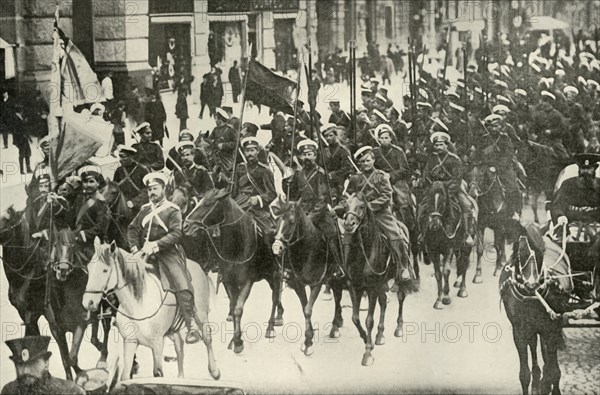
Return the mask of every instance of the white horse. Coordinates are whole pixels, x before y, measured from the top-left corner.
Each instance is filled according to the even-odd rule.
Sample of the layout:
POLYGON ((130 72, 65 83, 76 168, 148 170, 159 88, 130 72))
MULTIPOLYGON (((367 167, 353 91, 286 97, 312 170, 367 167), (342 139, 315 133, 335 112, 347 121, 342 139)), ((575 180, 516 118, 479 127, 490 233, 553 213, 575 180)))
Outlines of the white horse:
MULTIPOLYGON (((82 303, 85 308, 91 311, 97 310, 101 300, 107 292, 114 292, 120 302, 116 317, 116 325, 123 339, 123 369, 120 380, 129 380, 134 358, 138 345, 143 345, 152 349, 154 365, 154 377, 163 377, 162 365, 164 337, 168 336, 174 341, 178 364, 178 376, 183 378, 183 340, 180 333, 182 319, 177 319, 175 294, 164 290, 158 277, 145 269, 150 267, 142 253, 132 254, 118 248, 114 242, 110 244, 103 244, 97 249, 94 257, 88 266, 89 276, 82 303)), ((187 267, 191 275, 194 292, 197 324, 201 329, 208 356, 208 371, 215 380, 220 379, 220 372, 216 364, 212 347, 211 331, 208 325, 208 317, 210 298, 210 286, 209 279, 197 263, 187 260, 187 267)))

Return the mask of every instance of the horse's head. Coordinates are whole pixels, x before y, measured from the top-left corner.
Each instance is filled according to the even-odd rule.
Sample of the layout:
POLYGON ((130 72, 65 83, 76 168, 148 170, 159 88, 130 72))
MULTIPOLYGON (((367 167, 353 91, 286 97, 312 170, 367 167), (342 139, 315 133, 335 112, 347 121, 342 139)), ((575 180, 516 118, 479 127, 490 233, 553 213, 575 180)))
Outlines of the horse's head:
POLYGON ((428 196, 428 203, 429 226, 431 230, 438 230, 443 226, 442 219, 444 213, 448 202, 448 194, 446 186, 441 181, 435 181, 430 188, 428 196))
POLYGON ((130 218, 130 209, 127 205, 127 202, 119 187, 117 183, 107 178, 105 187, 102 190, 102 194, 109 206, 113 214, 118 214, 126 218, 130 218))
POLYGON ((368 203, 365 196, 361 191, 359 193, 351 195, 346 202, 347 208, 346 213, 344 217, 344 228, 347 232, 352 233, 356 232, 366 215, 368 211, 368 203))
POLYGON ((491 213, 498 213, 504 208, 506 208, 505 201, 505 190, 500 180, 497 167, 492 166, 488 166, 484 172, 479 198, 483 197, 484 204, 491 213))
POLYGON ((89 311, 97 311, 101 301, 106 292, 117 287, 118 279, 116 267, 118 260, 118 255, 120 252, 114 241, 110 244, 102 244, 96 249, 95 254, 88 266, 88 278, 84 295, 82 301, 83 307, 89 311))
POLYGON ((296 231, 298 223, 303 213, 300 205, 301 201, 282 203, 272 210, 278 216, 277 231, 275 238, 275 242, 273 245, 273 253, 276 255, 281 255, 285 246, 286 245, 293 241, 294 235, 296 231))
POLYGON ((62 282, 66 281, 69 275, 75 268, 73 259, 75 242, 75 233, 69 229, 64 229, 53 233, 54 237, 50 259, 50 269, 54 271, 57 279, 62 282))
POLYGON ((198 231, 202 229, 206 229, 224 222, 224 211, 221 203, 222 199, 229 196, 230 192, 226 189, 214 189, 207 192, 204 196, 189 213, 184 222, 183 229, 185 236, 193 236, 197 235, 198 231))
POLYGON ((12 205, 6 211, 0 215, 0 244, 4 245, 12 238, 13 232, 18 226, 21 222, 23 216, 14 209, 12 205))
POLYGON ((545 246, 540 229, 536 225, 531 224, 526 227, 519 224, 513 225, 514 229, 510 229, 509 233, 514 233, 508 237, 509 240, 516 236, 516 240, 513 245, 513 252, 512 259, 517 280, 532 290, 539 286, 545 246))

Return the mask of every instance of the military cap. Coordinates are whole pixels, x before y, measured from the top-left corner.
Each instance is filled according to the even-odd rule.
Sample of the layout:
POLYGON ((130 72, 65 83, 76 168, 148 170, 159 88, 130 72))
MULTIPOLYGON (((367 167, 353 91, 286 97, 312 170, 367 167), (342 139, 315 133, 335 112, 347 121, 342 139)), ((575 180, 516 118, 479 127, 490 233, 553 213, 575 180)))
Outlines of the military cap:
POLYGON ((578 77, 577 81, 582 84, 582 85, 587 86, 588 84, 586 80, 583 76, 578 76, 578 77))
POLYGON ((496 85, 500 86, 506 89, 508 89, 508 84, 505 82, 501 80, 495 80, 496 85))
POLYGON ((95 165, 87 165, 79 169, 78 174, 81 178, 83 182, 84 181, 89 178, 94 177, 99 182, 102 177, 102 173, 100 167, 95 165))
POLYGON ((363 146, 355 152, 354 157, 357 161, 359 161, 365 156, 372 153, 373 149, 371 146, 363 146))
POLYGON ((464 79, 458 79, 456 83, 458 87, 464 88, 465 86, 465 84, 464 79))
POLYGON ((321 131, 322 135, 323 135, 328 132, 334 132, 335 135, 337 135, 337 130, 338 126, 336 124, 332 123, 327 123, 329 124, 325 124, 321 129, 321 131))
POLYGON ((249 137, 246 137, 241 140, 241 144, 243 148, 256 147, 257 149, 260 145, 260 144, 257 138, 252 136, 247 136, 249 137))
POLYGON ((460 99, 460 97, 456 92, 452 91, 446 91, 445 94, 447 97, 452 97, 458 99, 460 99))
POLYGON ((558 69, 555 71, 555 75, 558 76, 564 76, 566 75, 565 71, 561 69, 558 69))
POLYGON ((256 123, 250 122, 244 122, 243 127, 246 128, 247 131, 249 135, 256 136, 257 133, 259 129, 259 127, 256 123))
POLYGON ((549 98, 553 100, 557 99, 556 98, 555 95, 548 91, 545 90, 541 92, 541 96, 544 96, 549 98))
POLYGON ((419 107, 423 107, 432 108, 431 104, 427 102, 417 102, 417 108, 419 107))
POLYGON ((500 115, 496 114, 490 114, 492 115, 488 115, 484 120, 485 124, 495 126, 499 124, 502 119, 502 118, 500 115))
POLYGON ((512 103, 510 99, 508 97, 501 95, 497 95, 496 98, 498 101, 503 102, 509 104, 511 104, 512 103))
POLYGON ((297 145, 297 150, 301 153, 308 151, 316 152, 318 148, 318 144, 314 141, 310 139, 305 139, 300 141, 297 145))
POLYGON ((374 109, 373 112, 373 114, 377 116, 379 118, 384 122, 389 122, 389 121, 385 115, 378 110, 376 109, 374 109))
POLYGON ((385 103, 388 99, 386 98, 382 95, 378 93, 375 95, 376 99, 377 99, 385 103))
POLYGON ((179 137, 181 137, 185 135, 188 135, 193 136, 192 132, 188 129, 184 129, 179 132, 179 137))
POLYGON ((47 135, 45 136, 39 140, 39 145, 40 147, 49 146, 51 138, 49 138, 51 137, 47 135))
POLYGON ((439 141, 446 142, 444 143, 448 143, 452 140, 449 134, 445 132, 440 131, 436 132, 435 132, 430 135, 430 141, 434 144, 439 141))
POLYGON ((65 183, 69 185, 74 189, 78 189, 81 186, 82 182, 81 178, 79 176, 73 175, 71 176, 70 176, 65 179, 65 183))
POLYGON ((530 67, 535 71, 539 73, 541 72, 541 68, 537 65, 534 63, 530 63, 530 67))
POLYGON ((227 113, 230 114, 228 113, 233 113, 233 106, 228 104, 226 105, 222 105, 221 108, 222 109, 227 113))
POLYGON ((381 137, 381 134, 384 133, 388 133, 393 134, 393 130, 392 129, 389 125, 385 124, 380 124, 375 130, 375 135, 377 138, 381 137))
POLYGON ((38 183, 40 184, 45 183, 49 183, 51 182, 51 178, 49 174, 47 173, 43 173, 39 175, 38 179, 38 183))
POLYGON ((520 89, 515 89, 514 92, 515 94, 520 95, 524 97, 527 97, 527 92, 523 89, 522 89, 518 88, 520 89))
POLYGON ((388 93, 388 88, 381 86, 383 87, 378 87, 378 91, 383 92, 386 94, 388 93))
POLYGON ((510 67, 507 65, 502 65, 500 68, 501 73, 507 77, 510 75, 510 67))
POLYGON ((182 141, 177 144, 176 148, 179 153, 181 153, 186 149, 194 149, 195 147, 194 143, 190 141, 182 141))
POLYGON ((579 93, 579 90, 576 88, 572 86, 566 86, 563 90, 563 91, 565 94, 570 93, 572 93, 576 95, 579 93))
POLYGON ((576 154, 575 153, 574 158, 577 164, 580 168, 594 168, 598 166, 598 162, 600 161, 600 155, 591 153, 579 153, 581 154, 576 154))
POLYGON ((372 95, 373 92, 368 88, 361 88, 361 95, 372 95))
POLYGON ((160 185, 164 186, 167 185, 168 181, 168 176, 165 174, 161 172, 154 172, 148 174, 143 178, 143 182, 146 186, 150 187, 156 185, 160 185))
POLYGON ((382 82, 377 78, 374 77, 370 79, 371 84, 372 83, 376 83, 379 84, 382 82))
POLYGON ((427 92, 427 91, 422 88, 419 88, 419 91, 418 91, 421 96, 426 100, 428 100, 429 96, 427 92))
POLYGON ((147 122, 143 122, 134 129, 135 134, 136 133, 140 133, 143 132, 146 127, 150 127, 150 124, 147 122))
POLYGON ((104 112, 105 110, 105 106, 100 103, 95 103, 91 106, 90 111, 92 113, 96 110, 100 110, 104 112))
POLYGON ((451 108, 458 111, 462 112, 466 109, 465 108, 452 102, 449 102, 449 104, 450 108, 451 108))
POLYGON ((497 105, 493 107, 492 112, 495 114, 499 112, 507 113, 511 111, 510 110, 507 106, 503 105, 497 105))
POLYGON ((330 102, 328 103, 340 104, 340 100, 338 99, 332 99, 328 101, 330 102))
POLYGON ((121 152, 126 153, 130 153, 134 154, 137 153, 137 150, 130 145, 123 144, 119 144, 117 148, 117 150, 120 154, 121 152))
POLYGON ((48 349, 51 338, 48 336, 26 336, 26 337, 10 340, 5 342, 13 354, 9 357, 14 363, 21 364, 33 361, 39 358, 49 359, 52 354, 48 349))
POLYGON ((600 84, 596 81, 592 79, 588 79, 587 82, 588 86, 592 86, 596 88, 596 89, 600 89, 600 84))
POLYGON ((217 108, 216 111, 216 115, 217 115, 221 116, 224 120, 229 120, 230 118, 229 114, 223 109, 221 108, 217 108))

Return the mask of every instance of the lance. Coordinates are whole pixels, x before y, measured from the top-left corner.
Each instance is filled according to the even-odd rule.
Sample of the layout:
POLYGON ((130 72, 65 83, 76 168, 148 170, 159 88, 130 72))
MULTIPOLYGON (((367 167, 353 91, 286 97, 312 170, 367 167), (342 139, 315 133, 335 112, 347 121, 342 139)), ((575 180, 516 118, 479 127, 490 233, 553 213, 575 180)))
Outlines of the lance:
POLYGON ((449 44, 451 40, 451 24, 448 24, 448 31, 446 36, 445 47, 446 51, 445 52, 444 66, 443 69, 442 82, 444 85, 444 82, 446 78, 446 74, 448 63, 450 49, 450 45, 449 44))
POLYGON ((467 46, 467 43, 465 43, 465 47, 463 49, 463 77, 465 85, 465 99, 464 103, 465 105, 465 118, 469 148, 473 145, 473 138, 471 134, 469 118, 468 114, 470 105, 469 86, 467 76, 467 62, 469 54, 467 46))
POLYGON ((356 58, 356 45, 354 41, 352 41, 351 51, 352 55, 351 73, 352 77, 351 84, 352 88, 351 99, 351 120, 350 125, 352 129, 353 137, 355 145, 356 145, 357 134, 356 129, 356 93, 357 89, 356 84, 357 77, 356 58))
POLYGON ((240 118, 237 132, 236 137, 236 143, 234 151, 233 165, 232 170, 230 183, 229 187, 233 190, 233 184, 235 181, 235 175, 237 162, 238 152, 240 141, 241 129, 243 124, 243 120, 246 101, 246 97, 245 96, 248 76, 250 63, 253 61, 251 56, 252 52, 252 42, 249 47, 249 54, 250 54, 246 68, 246 72, 244 76, 243 88, 241 94, 241 103, 240 118))

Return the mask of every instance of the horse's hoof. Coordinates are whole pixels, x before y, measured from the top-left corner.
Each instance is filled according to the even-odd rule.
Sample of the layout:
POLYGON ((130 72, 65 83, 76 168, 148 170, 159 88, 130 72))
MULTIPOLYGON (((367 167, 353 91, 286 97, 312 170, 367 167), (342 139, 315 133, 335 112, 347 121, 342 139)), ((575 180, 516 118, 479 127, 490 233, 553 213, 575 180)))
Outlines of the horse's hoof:
POLYGON ((284 319, 280 317, 279 318, 275 318, 274 321, 274 326, 279 327, 284 325, 284 319))
POLYGON ((234 345, 234 340, 232 339, 228 345, 228 350, 232 350, 234 345))
POLYGON ((469 297, 468 296, 468 294, 466 289, 462 289, 458 291, 458 297, 463 298, 469 297))
POLYGON ((461 281, 457 280, 456 280, 454 284, 454 288, 459 288, 461 285, 461 281))
POLYGON ((234 353, 239 354, 244 350, 244 345, 243 341, 238 345, 239 344, 234 345, 234 353))
POLYGON ((380 346, 385 344, 385 338, 383 334, 379 335, 377 335, 376 338, 375 345, 376 345, 380 346))
POLYGON ((168 363, 170 362, 174 362, 178 359, 176 357, 168 356, 164 356, 164 361, 168 363))
POLYGON ((442 302, 444 305, 448 305, 451 304, 451 300, 449 296, 444 296, 442 300, 442 302))
POLYGON ((219 380, 221 377, 221 373, 219 369, 217 368, 216 368, 212 370, 209 367, 209 372, 211 376, 214 380, 219 380))
POLYGON ((478 284, 484 283, 483 282, 481 275, 476 275, 473 279, 473 283, 478 284))
POLYGON ((226 319, 227 322, 233 322, 233 317, 232 315, 228 315, 226 319))
POLYGON ((265 336, 265 338, 270 338, 268 339, 275 338, 275 333, 274 329, 267 329, 265 336))
POLYGON ((374 360, 373 356, 369 353, 365 353, 362 359, 362 363, 361 361, 362 366, 369 366, 373 365, 374 361, 374 360))
POLYGON ((439 310, 443 309, 443 305, 441 300, 436 300, 436 301, 433 306, 434 309, 438 309, 439 310))
POLYGON ((403 337, 403 328, 399 327, 395 329, 394 336, 396 337, 403 337))
POLYGON ((314 353, 314 349, 312 345, 307 347, 306 348, 305 346, 303 351, 305 356, 310 356, 314 353))
POLYGON ((340 337, 340 333, 338 329, 332 329, 329 336, 331 338, 338 338, 340 337))

